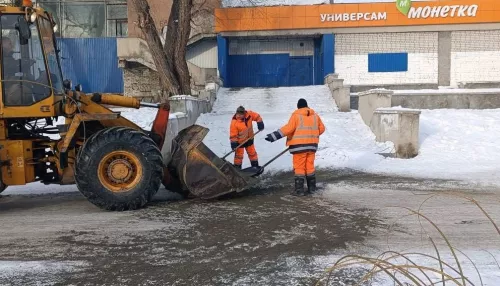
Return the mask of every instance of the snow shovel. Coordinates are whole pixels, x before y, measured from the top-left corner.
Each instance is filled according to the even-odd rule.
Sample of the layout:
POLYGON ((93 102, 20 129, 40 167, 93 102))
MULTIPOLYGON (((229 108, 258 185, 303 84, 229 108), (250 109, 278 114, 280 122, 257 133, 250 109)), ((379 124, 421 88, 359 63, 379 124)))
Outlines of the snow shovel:
POLYGON ((252 137, 250 137, 247 139, 237 147, 235 149, 228 153, 223 157, 222 156, 222 160, 226 160, 224 159, 229 156, 231 154, 236 150, 241 147, 245 144, 250 140, 254 138, 257 134, 261 132, 261 130, 257 131, 252 137))
POLYGON ((258 167, 250 167, 242 170, 241 172, 248 174, 248 176, 254 178, 260 175, 264 172, 264 169, 274 161, 280 157, 288 151, 289 151, 289 148, 287 148, 274 157, 272 159, 262 166, 258 167))

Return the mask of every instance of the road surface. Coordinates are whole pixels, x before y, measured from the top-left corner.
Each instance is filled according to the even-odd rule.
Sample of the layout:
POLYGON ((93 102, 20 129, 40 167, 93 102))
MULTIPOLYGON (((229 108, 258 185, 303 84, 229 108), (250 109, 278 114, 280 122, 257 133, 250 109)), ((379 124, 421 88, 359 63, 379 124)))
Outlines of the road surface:
MULTIPOLYGON (((375 255, 387 249, 387 229, 395 220, 404 216, 408 212, 390 206, 418 208, 420 203, 433 194, 443 194, 450 191, 471 196, 477 199, 496 221, 500 221, 499 190, 446 181, 427 181, 405 178, 392 178, 359 173, 347 170, 323 170, 319 173, 320 191, 313 196, 297 198, 287 195, 292 186, 292 174, 285 173, 264 180, 267 187, 259 187, 215 201, 181 200, 162 189, 151 205, 143 210, 119 213, 102 211, 86 201, 78 192, 40 195, 11 195, 0 197, 0 285, 136 285, 312 285, 325 269, 343 255, 350 253, 375 255)), ((500 237, 485 217, 470 204, 453 197, 430 199, 422 210, 442 228, 457 247, 475 253, 481 249, 499 250, 500 237)), ((399 221, 389 237, 391 249, 404 249, 421 244, 421 239, 418 224, 414 218, 407 218, 399 221)), ((336 274, 335 281, 352 282, 364 272, 353 270, 336 274)), ((490 260, 480 257, 479 264, 490 278, 500 274, 490 260)))

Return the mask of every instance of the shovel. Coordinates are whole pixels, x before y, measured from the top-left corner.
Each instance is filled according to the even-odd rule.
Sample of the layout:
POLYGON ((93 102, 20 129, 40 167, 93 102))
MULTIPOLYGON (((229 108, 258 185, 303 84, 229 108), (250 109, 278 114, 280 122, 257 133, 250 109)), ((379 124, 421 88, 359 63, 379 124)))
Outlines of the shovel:
POLYGON ((241 147, 245 144, 250 140, 254 138, 257 134, 261 132, 261 130, 260 130, 255 133, 254 134, 253 136, 248 138, 237 147, 233 150, 225 155, 225 156, 221 158, 224 160, 225 160, 225 158, 231 154, 236 150, 241 147))
POLYGON ((242 172, 249 174, 247 175, 247 176, 255 178, 263 173, 265 168, 266 167, 272 163, 274 161, 280 157, 288 151, 289 151, 289 148, 287 148, 274 157, 269 161, 267 163, 260 167, 250 167, 243 170, 242 171, 242 172), (254 171, 250 174, 249 175, 250 171, 254 171), (257 169, 257 171, 254 170, 257 169))

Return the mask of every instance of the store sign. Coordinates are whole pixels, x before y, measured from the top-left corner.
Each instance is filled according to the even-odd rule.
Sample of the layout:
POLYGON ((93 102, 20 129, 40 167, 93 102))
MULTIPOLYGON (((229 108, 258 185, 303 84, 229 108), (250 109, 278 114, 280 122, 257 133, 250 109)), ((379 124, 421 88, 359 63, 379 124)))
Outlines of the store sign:
POLYGON ((396 2, 396 6, 398 10, 399 11, 403 14, 407 16, 411 8, 411 4, 412 4, 411 0, 397 0, 396 2))
POLYGON ((498 0, 457 0, 423 1, 397 0, 391 3, 383 2, 377 2, 353 4, 336 4, 293 6, 284 6, 216 9, 216 31, 254 31, 308 29, 329 28, 383 27, 398 26, 427 25, 441 25, 483 23, 500 23, 500 5, 498 0))
MULTIPOLYGON (((444 18, 451 17, 475 17, 479 8, 479 5, 447 5, 430 7, 432 6, 417 7, 411 7, 411 1, 407 0, 402 0, 400 5, 399 0, 396 5, 399 11, 405 15, 410 19, 444 18)), ((369 21, 387 20, 387 12, 373 12, 369 13, 350 13, 328 14, 320 14, 321 22, 362 21, 360 20, 369 21)))
POLYGON ((416 7, 411 7, 408 14, 408 18, 413 19, 439 18, 456 17, 476 17, 479 7, 478 5, 447 5, 445 6, 436 6, 432 7, 428 6, 415 8, 416 7))
POLYGON ((381 12, 377 13, 373 12, 374 13, 352 13, 330 14, 322 14, 320 15, 321 19, 321 22, 325 22, 325 21, 329 22, 350 21, 357 21, 364 20, 369 21, 382 20, 386 20, 387 18, 387 13, 385 12, 381 12))

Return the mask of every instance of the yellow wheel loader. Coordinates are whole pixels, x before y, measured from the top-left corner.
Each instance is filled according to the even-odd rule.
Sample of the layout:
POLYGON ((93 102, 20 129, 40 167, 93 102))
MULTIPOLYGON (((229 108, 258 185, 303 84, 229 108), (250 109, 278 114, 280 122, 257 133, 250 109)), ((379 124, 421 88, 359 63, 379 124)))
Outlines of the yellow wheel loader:
POLYGON ((92 203, 104 209, 117 211, 138 209, 150 202, 162 183, 172 190, 204 198, 213 198, 230 192, 244 190, 264 169, 238 171, 230 164, 217 156, 201 142, 209 129, 195 125, 183 130, 176 138, 165 138, 170 108, 168 104, 143 103, 134 98, 121 96, 117 94, 83 93, 80 84, 73 88, 71 82, 63 78, 54 32, 58 28, 51 15, 42 9, 34 8, 30 0, 19 0, 13 5, 0 7, 1 48, 0 83, 0 193, 10 186, 23 185, 37 181, 47 184, 76 184, 81 193, 92 203), (105 106, 116 106, 134 108, 145 106, 159 108, 151 131, 146 131, 105 106), (166 139, 172 140, 172 159, 165 163, 160 151, 166 139), (58 118, 64 118, 64 124, 54 125, 58 118))

